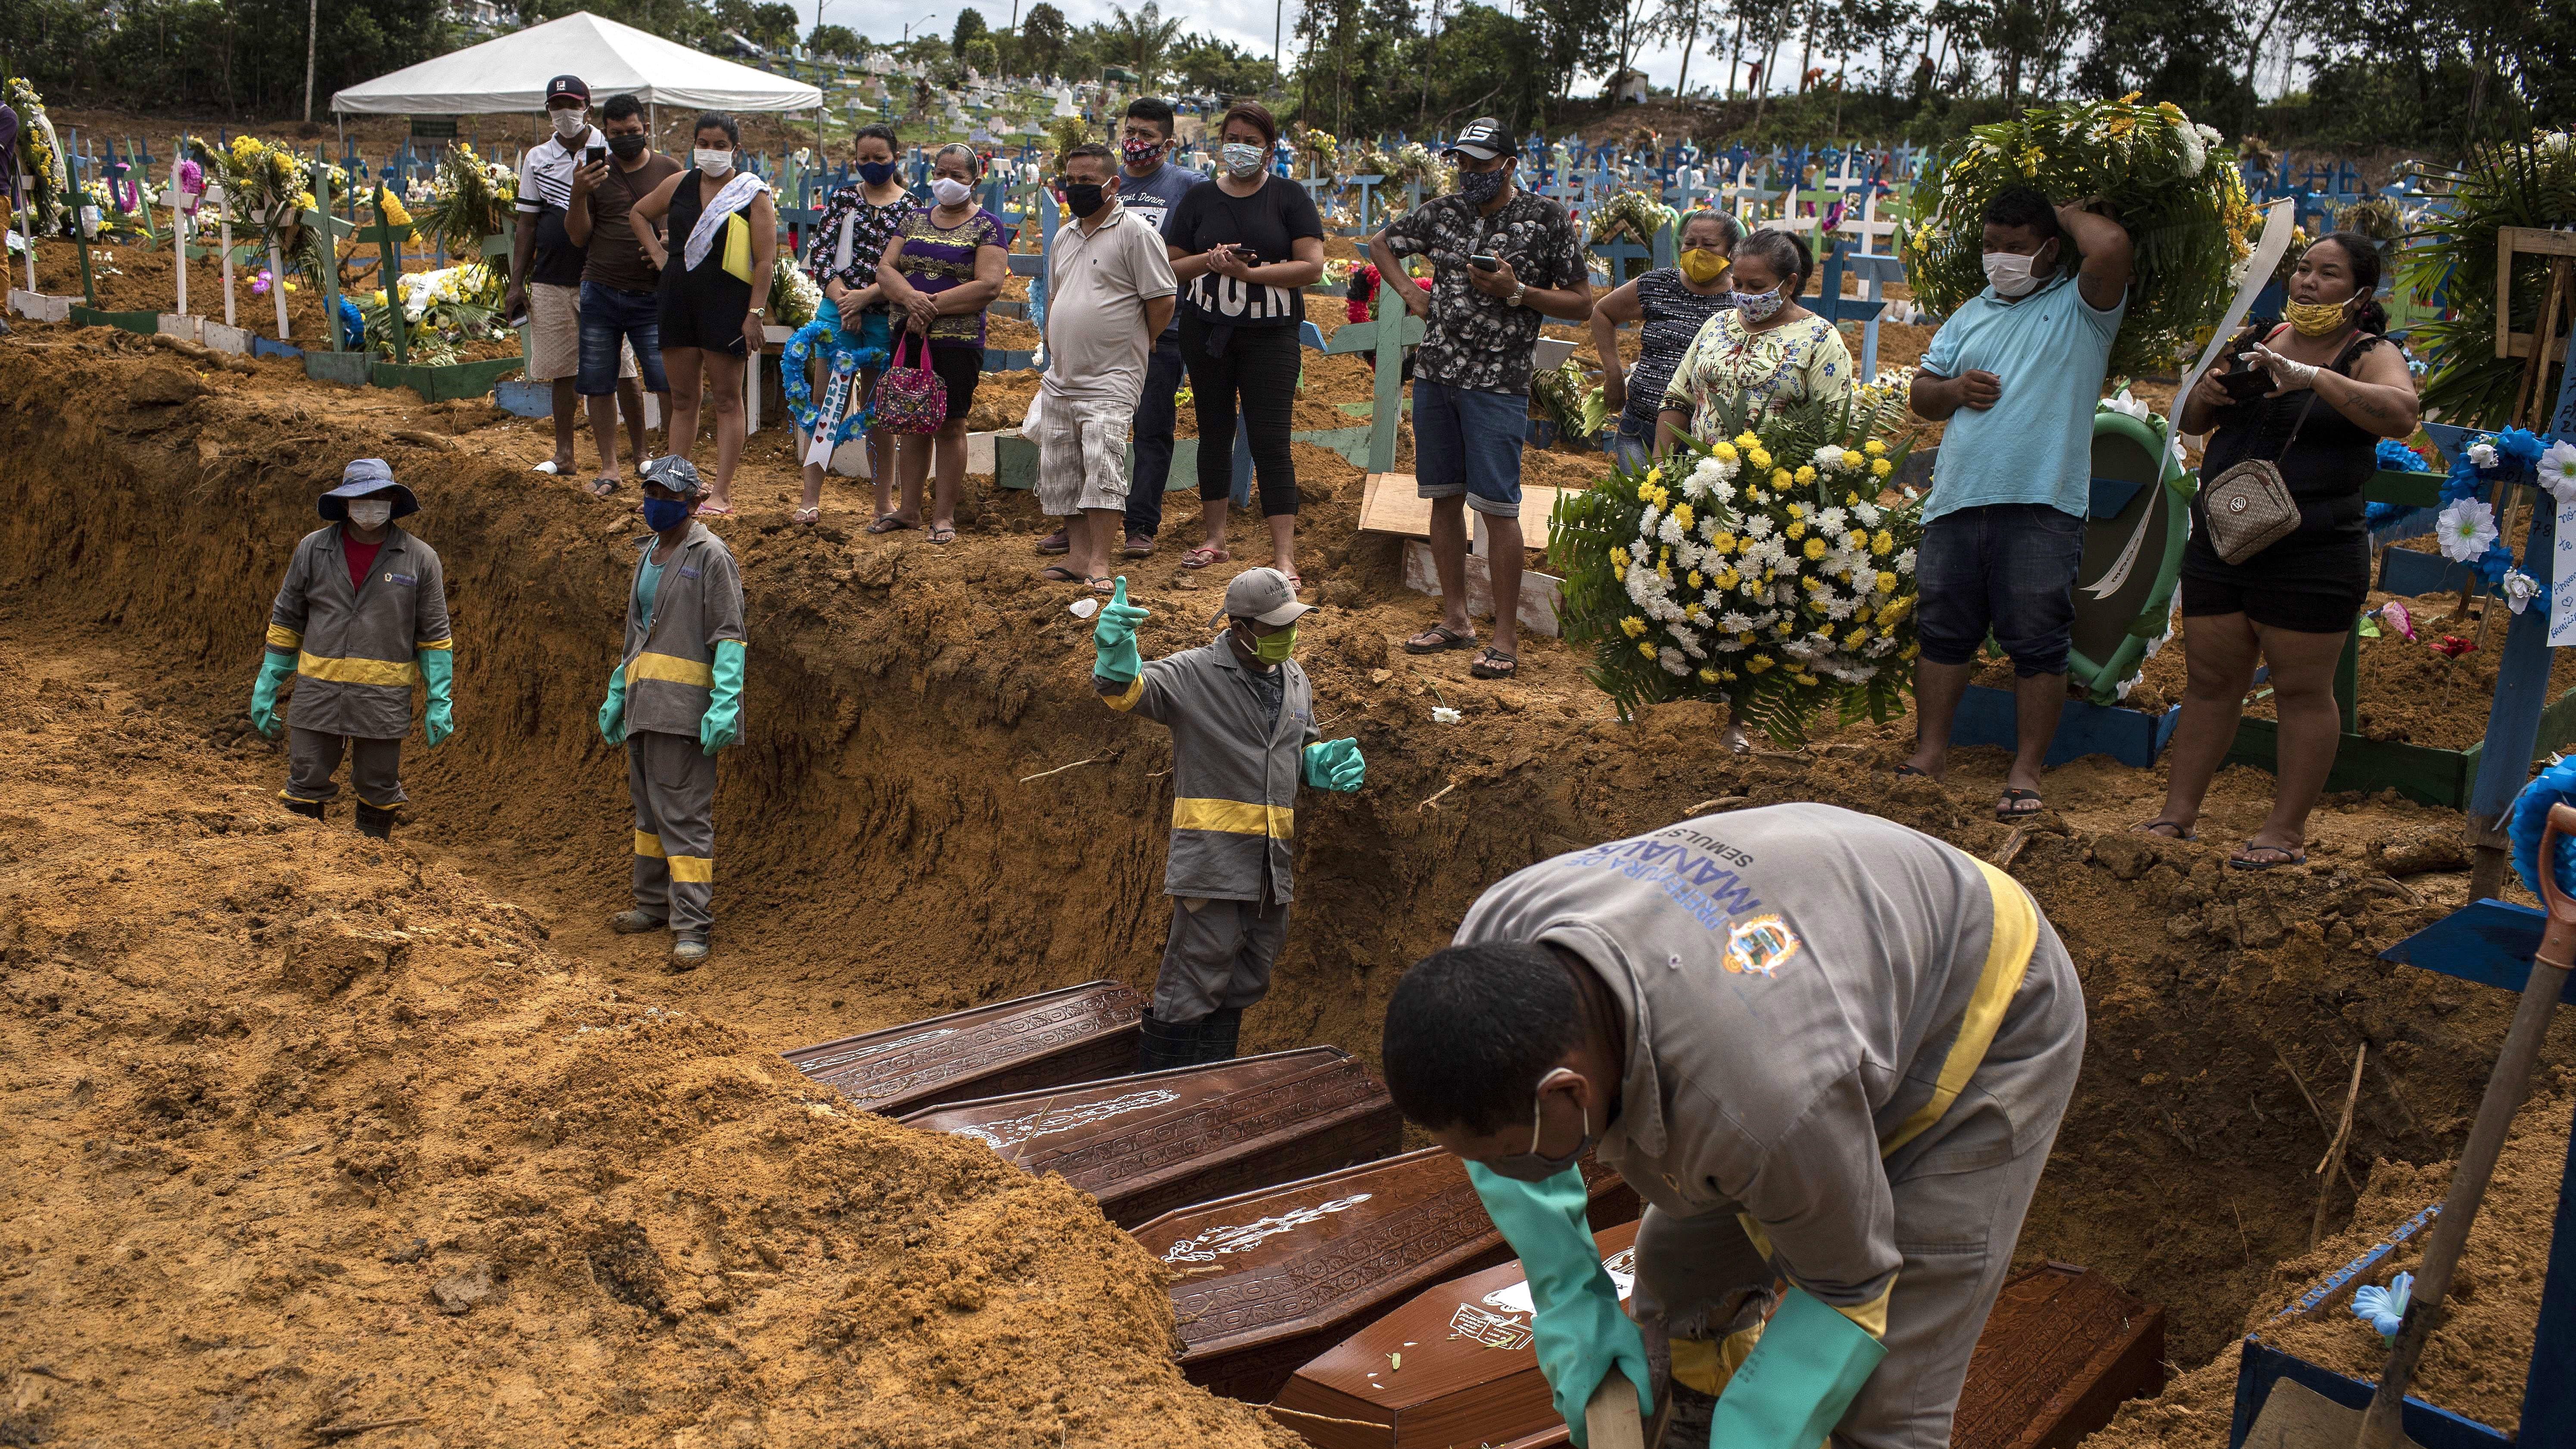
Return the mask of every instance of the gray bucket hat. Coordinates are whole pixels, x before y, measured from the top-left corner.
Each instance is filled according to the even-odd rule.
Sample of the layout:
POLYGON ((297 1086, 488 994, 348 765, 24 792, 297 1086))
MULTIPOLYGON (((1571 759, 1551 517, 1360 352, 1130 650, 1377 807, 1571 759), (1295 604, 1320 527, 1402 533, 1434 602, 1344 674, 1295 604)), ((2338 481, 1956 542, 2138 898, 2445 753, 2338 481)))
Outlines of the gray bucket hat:
POLYGON ((360 458, 347 463, 339 486, 322 494, 316 503, 320 516, 329 521, 346 521, 348 500, 390 493, 393 498, 392 517, 399 519, 419 511, 419 505, 412 491, 396 481, 388 464, 381 458, 360 458))
POLYGON ((703 493, 704 487, 700 474, 689 460, 675 455, 665 455, 650 460, 641 467, 638 474, 643 482, 658 485, 673 493, 686 497, 694 497, 703 493))

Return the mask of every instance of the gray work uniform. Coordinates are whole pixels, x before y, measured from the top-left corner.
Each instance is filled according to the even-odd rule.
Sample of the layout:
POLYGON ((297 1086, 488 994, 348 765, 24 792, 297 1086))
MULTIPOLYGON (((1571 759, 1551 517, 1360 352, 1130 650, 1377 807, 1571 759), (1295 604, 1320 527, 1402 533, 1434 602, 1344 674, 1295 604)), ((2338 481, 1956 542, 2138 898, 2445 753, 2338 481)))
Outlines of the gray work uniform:
POLYGON ((343 524, 333 523, 300 539, 276 597, 266 637, 267 651, 296 660, 296 682, 288 703, 290 777, 282 798, 312 803, 328 802, 338 793, 332 780, 347 741, 353 756, 352 787, 362 802, 387 809, 407 801, 399 779, 400 745, 412 726, 413 688, 421 682, 418 651, 453 648, 440 559, 431 547, 397 525, 390 526, 362 586, 352 587, 343 546, 343 524))
POLYGON ((1293 886, 1294 799, 1302 778, 1304 748, 1319 737, 1308 678, 1294 660, 1277 665, 1275 702, 1222 636, 1204 646, 1147 662, 1136 680, 1123 684, 1095 677, 1107 705, 1164 723, 1173 733, 1174 807, 1165 889, 1176 905, 1152 1007, 1158 1021, 1196 1022, 1216 1010, 1249 1007, 1263 998, 1285 934, 1293 886))
POLYGON ((693 523, 676 554, 662 568, 649 616, 639 610, 636 588, 659 536, 646 535, 630 582, 622 661, 630 788, 634 809, 632 890, 637 909, 666 921, 679 938, 704 940, 711 924, 716 759, 703 751, 698 730, 712 698, 714 648, 720 641, 745 641, 744 602, 737 566, 723 542, 701 523, 693 523))
POLYGON ((2006 1273, 2018 1232, 2078 1074, 2085 1031, 2084 998, 2062 943, 2011 877, 1935 839, 1883 819, 1819 804, 1791 804, 1710 816, 1541 862, 1488 889, 1461 924, 1457 942, 1548 942, 1588 962, 1617 1001, 1631 1041, 1615 1119, 1598 1127, 1598 1158, 1621 1173, 1649 1204, 1637 1239, 1637 1317, 1670 1334, 1675 1378, 1713 1394, 1751 1348, 1776 1273, 1882 1339, 1889 1352, 1835 1429, 1834 1444, 1875 1449, 1944 1447, 1970 1355, 2006 1273))

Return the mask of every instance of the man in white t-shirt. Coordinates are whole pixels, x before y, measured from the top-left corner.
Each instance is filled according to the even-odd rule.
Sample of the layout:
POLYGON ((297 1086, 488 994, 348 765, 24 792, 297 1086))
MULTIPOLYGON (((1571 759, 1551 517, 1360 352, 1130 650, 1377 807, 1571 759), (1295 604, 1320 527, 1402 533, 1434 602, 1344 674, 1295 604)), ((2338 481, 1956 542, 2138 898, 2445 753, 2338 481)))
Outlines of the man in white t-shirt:
MULTIPOLYGON (((555 442, 554 456, 536 471, 563 475, 575 468, 574 443, 580 406, 575 383, 579 351, 579 291, 586 249, 571 242, 562 219, 570 201, 573 173, 588 149, 607 147, 603 134, 588 122, 589 90, 581 77, 560 74, 547 84, 545 103, 551 134, 523 153, 519 174, 510 282, 503 315, 529 327, 526 380, 551 383, 555 442)), ((644 417, 632 353, 621 357, 618 398, 635 456, 644 457, 644 417)))
POLYGON ((1045 344, 1048 363, 1036 405, 1039 503, 1045 512, 1065 518, 1069 552, 1064 563, 1039 570, 1040 579, 1084 583, 1100 595, 1111 593, 1111 552, 1121 544, 1128 484, 1125 452, 1152 349, 1171 317, 1178 289, 1166 247, 1157 230, 1118 204, 1119 165, 1107 147, 1094 142, 1066 153, 1061 188, 1073 224, 1059 229, 1049 251, 1045 344))

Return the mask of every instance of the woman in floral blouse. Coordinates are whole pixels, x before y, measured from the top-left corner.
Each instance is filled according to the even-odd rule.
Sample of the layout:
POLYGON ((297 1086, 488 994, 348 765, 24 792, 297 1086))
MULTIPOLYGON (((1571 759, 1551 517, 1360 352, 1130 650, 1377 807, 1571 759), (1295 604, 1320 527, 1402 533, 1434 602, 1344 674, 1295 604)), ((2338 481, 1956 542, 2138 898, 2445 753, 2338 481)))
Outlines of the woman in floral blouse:
POLYGON ((1711 317, 1694 339, 1667 386, 1658 420, 1656 453, 1669 452, 1672 437, 1684 429, 1706 441, 1735 432, 1723 414, 1740 397, 1750 408, 1740 427, 1753 429, 1787 404, 1843 399, 1851 391, 1853 362, 1836 326, 1798 304, 1812 271, 1812 257, 1804 240, 1784 231, 1756 231, 1734 249, 1735 307, 1711 317))
MULTIPOLYGON (((856 334, 860 348, 889 348, 889 313, 875 272, 879 261, 906 214, 918 205, 899 179, 897 132, 883 124, 870 124, 856 132, 853 157, 857 180, 831 194, 816 229, 808 237, 802 266, 838 310, 844 330, 856 334)), ((870 469, 877 486, 879 516, 892 511, 889 492, 895 455, 892 430, 878 428, 867 433, 870 469)), ((809 463, 804 470, 802 505, 793 515, 795 522, 810 524, 819 521, 823 467, 809 463)), ((863 371, 850 406, 857 407, 872 391, 883 367, 863 371)), ((818 377, 813 386, 819 399, 826 380, 818 377)), ((818 350, 816 372, 825 365, 818 350)))

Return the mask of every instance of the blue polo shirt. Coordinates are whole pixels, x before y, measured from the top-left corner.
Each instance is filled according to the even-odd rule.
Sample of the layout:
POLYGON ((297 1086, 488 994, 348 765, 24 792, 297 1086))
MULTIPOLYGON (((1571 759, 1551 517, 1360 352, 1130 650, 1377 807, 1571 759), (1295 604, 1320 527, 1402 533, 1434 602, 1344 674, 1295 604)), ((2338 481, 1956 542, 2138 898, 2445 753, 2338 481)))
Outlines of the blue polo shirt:
POLYGON ((1996 406, 1980 411, 1963 406, 1947 420, 1923 517, 1925 523, 1959 509, 2005 504, 2042 503, 2082 518, 2089 510, 2092 425, 2114 339, 2125 313, 2127 294, 2109 310, 2097 310, 2084 300, 2071 273, 2016 302, 2005 302, 1990 288, 1962 306, 1941 326, 1921 359, 1922 369, 1950 379, 1972 370, 1990 371, 2002 381, 1996 406))

